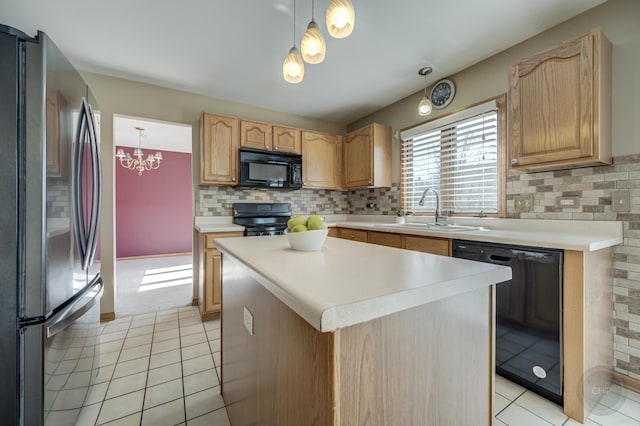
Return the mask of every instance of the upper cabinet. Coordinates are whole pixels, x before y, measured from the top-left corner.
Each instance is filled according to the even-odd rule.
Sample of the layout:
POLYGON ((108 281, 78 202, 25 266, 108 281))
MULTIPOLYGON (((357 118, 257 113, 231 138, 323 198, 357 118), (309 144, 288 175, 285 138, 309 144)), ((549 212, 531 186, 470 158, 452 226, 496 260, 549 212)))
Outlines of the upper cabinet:
POLYGON ((342 174, 341 170, 342 148, 341 137, 331 134, 309 131, 302 131, 302 152, 304 188, 341 189, 342 174))
POLYGON ((258 122, 245 120, 241 120, 240 129, 240 146, 250 148, 273 151, 301 154, 300 129, 289 127, 274 125, 267 123, 258 122))
POLYGON ((237 179, 238 155, 239 141, 239 119, 235 117, 226 116, 207 113, 203 113, 201 119, 201 184, 208 185, 237 185, 237 179))
POLYGON ((374 187, 391 187, 391 127, 375 123, 345 135, 343 154, 344 161, 343 170, 344 189, 354 189, 374 187))
POLYGON ((510 67, 509 82, 509 112, 508 116, 509 156, 512 169, 522 171, 552 170, 611 163, 611 44, 598 28, 589 33, 517 62, 510 67))

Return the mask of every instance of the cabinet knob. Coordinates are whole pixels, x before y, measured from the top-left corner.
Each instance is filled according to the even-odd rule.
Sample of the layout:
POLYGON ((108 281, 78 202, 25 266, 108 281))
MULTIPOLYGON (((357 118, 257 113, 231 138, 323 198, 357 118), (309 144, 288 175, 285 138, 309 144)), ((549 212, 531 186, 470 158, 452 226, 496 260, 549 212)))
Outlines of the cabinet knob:
POLYGON ((233 176, 232 181, 234 181, 235 183, 236 179, 235 176, 234 178, 233 176))
POLYGON ((516 165, 518 162, 518 160, 514 158, 512 160, 511 158, 511 163, 512 165, 516 165))
POLYGON ((279 147, 275 147, 275 150, 279 150, 279 147))
POLYGON ((369 180, 368 183, 370 185, 373 183, 369 180))

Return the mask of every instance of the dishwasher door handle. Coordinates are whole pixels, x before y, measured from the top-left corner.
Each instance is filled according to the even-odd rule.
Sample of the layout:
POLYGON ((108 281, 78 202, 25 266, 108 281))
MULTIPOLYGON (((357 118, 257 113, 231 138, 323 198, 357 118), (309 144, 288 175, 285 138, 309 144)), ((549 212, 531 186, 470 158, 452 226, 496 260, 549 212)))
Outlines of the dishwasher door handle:
POLYGON ((488 262, 491 263, 503 265, 509 265, 510 263, 511 258, 510 257, 495 255, 492 254, 487 257, 488 262))

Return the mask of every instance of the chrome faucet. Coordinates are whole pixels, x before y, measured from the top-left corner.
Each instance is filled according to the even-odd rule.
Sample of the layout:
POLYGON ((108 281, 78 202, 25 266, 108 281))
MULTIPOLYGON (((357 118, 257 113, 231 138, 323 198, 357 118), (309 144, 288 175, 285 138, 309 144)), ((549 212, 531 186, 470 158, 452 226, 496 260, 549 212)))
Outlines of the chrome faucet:
POLYGON ((435 225, 446 225, 448 217, 446 215, 442 215, 440 209, 440 195, 438 191, 432 188, 426 188, 422 194, 421 198, 418 203, 420 206, 424 206, 424 201, 426 196, 429 191, 433 192, 436 198, 435 221, 435 225))

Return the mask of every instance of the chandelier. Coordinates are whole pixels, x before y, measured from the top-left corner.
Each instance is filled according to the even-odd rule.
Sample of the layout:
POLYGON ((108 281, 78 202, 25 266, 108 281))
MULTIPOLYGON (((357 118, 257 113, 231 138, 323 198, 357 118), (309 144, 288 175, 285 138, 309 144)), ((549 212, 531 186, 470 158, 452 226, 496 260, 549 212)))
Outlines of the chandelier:
POLYGON ((141 176, 144 171, 158 169, 163 158, 162 153, 158 151, 154 154, 149 154, 147 158, 143 160, 144 154, 141 148, 141 138, 147 136, 142 133, 145 129, 141 127, 134 127, 139 133, 139 140, 138 147, 134 149, 133 158, 129 153, 125 153, 122 148, 118 149, 115 157, 119 159, 121 166, 127 169, 138 171, 138 175, 141 176))

